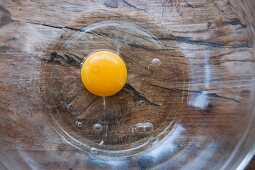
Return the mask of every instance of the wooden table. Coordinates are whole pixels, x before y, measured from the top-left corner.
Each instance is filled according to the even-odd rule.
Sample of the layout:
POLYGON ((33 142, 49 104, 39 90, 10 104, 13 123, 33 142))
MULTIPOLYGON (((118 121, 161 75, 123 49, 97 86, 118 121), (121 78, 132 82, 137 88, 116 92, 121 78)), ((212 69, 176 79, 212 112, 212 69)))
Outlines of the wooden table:
MULTIPOLYGON (((251 37, 244 17, 235 13, 234 8, 229 8, 228 2, 217 0, 213 3, 205 0, 163 0, 159 2, 155 1, 113 0, 99 0, 95 8, 96 0, 86 0, 58 1, 2 0, 0 6, 0 114, 0 148, 15 160, 17 152, 25 157, 27 153, 40 162, 40 167, 44 169, 82 168, 77 164, 71 166, 64 159, 71 160, 77 150, 62 141, 52 126, 48 113, 66 113, 52 116, 62 123, 67 124, 70 132, 75 131, 72 135, 85 136, 96 142, 101 142, 102 135, 95 135, 89 131, 83 130, 92 125, 95 119, 101 121, 103 126, 111 124, 107 132, 103 132, 105 145, 111 145, 128 144, 147 137, 146 135, 135 136, 130 132, 126 133, 132 125, 145 119, 153 122, 155 133, 160 133, 173 119, 184 120, 188 133, 193 134, 192 143, 183 138, 179 147, 195 147, 202 136, 195 136, 198 127, 212 129, 207 132, 212 134, 211 139, 220 139, 224 136, 228 136, 230 141, 222 141, 222 145, 232 148, 231 140, 237 141, 238 137, 233 137, 237 129, 231 126, 236 122, 236 126, 240 129, 243 122, 247 122, 246 118, 240 118, 239 114, 246 110, 240 105, 248 104, 247 97, 250 92, 252 74, 247 65, 254 64, 251 37), (94 39, 94 43, 82 39, 89 49, 98 48, 116 49, 115 40, 123 44, 120 54, 128 64, 128 68, 133 77, 128 80, 127 84, 117 97, 107 98, 106 103, 109 114, 102 115, 96 113, 103 107, 101 98, 97 98, 86 91, 79 80, 79 66, 85 56, 89 54, 90 50, 84 51, 83 46, 73 44, 72 49, 63 50, 66 41, 75 33, 85 26, 108 20, 112 22, 125 21, 118 24, 134 23, 152 33, 144 36, 139 32, 117 31, 113 29, 98 29, 85 38, 94 39), (201 68, 212 65, 213 75, 210 86, 203 83, 208 79, 201 68), (210 102, 203 105, 192 104, 188 105, 186 101, 192 101, 202 96, 208 98, 210 102), (60 154, 61 160, 61 165, 52 161, 45 152, 60 154), (158 59, 163 61, 159 68, 150 63, 156 53, 158 59), (81 121, 84 127, 76 132, 77 121, 81 121), (163 47, 155 47, 154 40, 160 41, 163 47), (138 59, 137 53, 149 57, 138 59), (147 38, 152 34, 158 37, 152 40, 147 38), (173 60, 168 61, 166 56, 170 53, 173 60), (91 111, 83 115, 81 108, 91 111), (128 32, 128 37, 136 37, 132 39, 123 39, 128 32), (189 58, 188 63, 193 65, 191 69, 187 63, 185 57, 189 58), (205 61, 206 55, 215 56, 205 61), (220 88, 219 82, 225 83, 224 88, 220 88), (247 57, 238 61, 238 55, 247 57), (243 87, 234 86, 242 81, 243 87), (70 153, 61 155, 63 149, 70 153), (209 114, 224 112, 225 116, 218 114, 209 114), (170 115, 167 110, 174 110, 170 115), (46 106, 59 105, 56 107, 46 107, 46 106), (191 70, 193 78, 188 74, 191 70), (148 112, 161 114, 148 114, 148 112), (220 10, 219 6, 225 10, 220 10)), ((254 0, 246 1, 247 8, 255 7, 254 0)), ((32 158, 28 159, 25 163, 37 167, 32 158)), ((255 169, 254 159, 247 169, 255 169)), ((28 165, 21 164, 21 168, 26 169, 28 165)), ((247 18, 252 24, 254 18, 247 18)), ((88 170, 95 167, 87 165, 88 170)), ((233 0, 234 5, 240 2, 233 0)), ((13 164, 11 160, 3 160, 13 164)), ((131 28, 137 29, 136 25, 131 28)), ((214 163, 218 161, 215 157, 214 163)))
POLYGON ((248 164, 247 170, 251 170, 255 169, 255 158, 253 158, 253 159, 249 165, 248 164))

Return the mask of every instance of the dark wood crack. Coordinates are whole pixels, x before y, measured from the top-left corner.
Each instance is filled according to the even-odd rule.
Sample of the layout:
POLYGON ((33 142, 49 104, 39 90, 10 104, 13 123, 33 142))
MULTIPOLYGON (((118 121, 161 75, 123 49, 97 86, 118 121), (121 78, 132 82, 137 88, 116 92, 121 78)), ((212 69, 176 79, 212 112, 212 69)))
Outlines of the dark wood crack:
POLYGON ((145 97, 140 93, 133 87, 129 84, 127 84, 124 86, 124 90, 125 90, 130 93, 131 93, 131 94, 133 98, 134 102, 144 101, 149 103, 154 106, 161 106, 157 104, 152 102, 145 97))
POLYGON ((182 89, 176 88, 170 88, 164 87, 157 85, 149 83, 147 84, 149 84, 158 88, 159 88, 173 92, 181 92, 196 93, 210 97, 212 97, 222 99, 229 100, 233 101, 237 103, 240 103, 240 101, 236 99, 229 97, 223 96, 216 93, 211 93, 203 91, 193 90, 182 89))
MULTIPOLYGON (((173 36, 169 37, 157 37, 158 40, 163 40, 167 41, 172 40, 177 40, 178 42, 197 45, 202 45, 210 47, 223 48, 252 48, 252 43, 250 42, 241 43, 233 45, 229 45, 212 42, 208 41, 200 40, 193 40, 187 37, 177 36, 173 36)), ((67 26, 61 27, 63 26, 57 26, 41 23, 31 22, 15 20, 14 21, 27 23, 32 24, 34 24, 49 27, 58 29, 62 29, 64 28, 76 31, 84 32, 84 30, 67 26)), ((124 43, 130 46, 135 48, 139 48, 152 51, 151 50, 155 51, 160 50, 170 50, 168 49, 154 49, 145 47, 138 44, 133 43, 129 43, 125 42, 120 39, 119 38, 119 42, 124 43)), ((236 25, 242 25, 240 26, 245 27, 247 26, 241 23, 241 22, 234 19, 231 21, 228 22, 230 23, 228 24, 236 25)), ((108 36, 106 37, 114 38, 110 35, 102 32, 99 33, 91 32, 92 33, 103 36, 108 36)), ((85 32, 88 33, 90 33, 89 32, 85 32)))
POLYGON ((126 0, 122 0, 123 3, 130 7, 135 9, 139 11, 146 11, 146 9, 139 8, 132 4, 126 0))
POLYGON ((56 52, 51 52, 49 56, 47 58, 43 58, 42 60, 48 62, 48 63, 52 63, 60 65, 64 63, 72 66, 80 67, 80 63, 82 62, 80 58, 79 57, 72 54, 60 54, 56 52))
POLYGON ((222 48, 252 48, 252 44, 248 42, 238 44, 234 45, 226 45, 213 42, 206 41, 196 40, 191 40, 190 38, 186 37, 177 36, 175 37, 177 41, 189 44, 202 45, 211 47, 222 48))

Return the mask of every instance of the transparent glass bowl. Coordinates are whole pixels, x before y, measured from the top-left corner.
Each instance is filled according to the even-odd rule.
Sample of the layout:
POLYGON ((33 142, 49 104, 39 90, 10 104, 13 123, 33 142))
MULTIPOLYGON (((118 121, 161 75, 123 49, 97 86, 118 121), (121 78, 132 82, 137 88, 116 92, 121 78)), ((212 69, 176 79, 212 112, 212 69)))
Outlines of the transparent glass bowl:
MULTIPOLYGON (((178 1, 120 1, 90 2, 85 10, 72 14, 67 12, 72 21, 63 28, 46 24, 39 25, 32 21, 29 28, 21 25, 17 34, 24 34, 25 43, 13 47, 17 52, 3 50, 2 54, 13 56, 13 68, 20 71, 24 67, 28 71, 16 73, 20 76, 31 80, 30 84, 26 82, 12 87, 10 91, 3 90, 2 94, 13 96, 7 99, 10 107, 20 108, 21 112, 10 113, 10 109, 2 109, 1 154, 1 169, 25 168, 38 169, 61 169, 65 168, 84 169, 244 169, 255 152, 254 111, 254 17, 254 2, 248 0, 243 2, 234 1, 178 1), (128 71, 128 79, 124 88, 116 95, 109 97, 98 97, 88 92, 81 82, 80 71, 81 65, 89 54, 99 50, 109 50, 119 54, 126 64, 128 71), (12 101, 19 89, 23 97, 12 101), (45 34, 57 29, 54 34, 45 34), (23 118, 16 117, 23 114, 23 118), (117 2, 118 8, 114 9, 117 2), (26 34, 21 30, 27 30, 26 34), (32 97, 27 99, 27 95, 32 97)), ((0 73, 15 74, 13 69, 5 70, 5 62, 1 62, 0 73)), ((21 80, 11 76, 4 85, 8 85, 21 80)), ((53 4, 66 9, 70 6, 64 4, 53 4)), ((7 24, 1 31, 7 34, 9 30, 7 24)), ((59 14, 63 8, 57 8, 59 14)))

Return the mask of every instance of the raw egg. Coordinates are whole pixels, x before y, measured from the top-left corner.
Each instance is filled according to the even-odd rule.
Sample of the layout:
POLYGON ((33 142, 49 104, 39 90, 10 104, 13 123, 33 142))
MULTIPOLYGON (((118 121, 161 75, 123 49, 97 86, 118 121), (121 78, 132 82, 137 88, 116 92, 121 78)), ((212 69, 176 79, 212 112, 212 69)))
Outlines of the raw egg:
POLYGON ((111 96, 117 93, 122 89, 126 82, 127 78, 127 71, 126 66, 124 62, 120 56, 113 52, 105 50, 101 51, 98 51, 93 53, 88 56, 82 65, 81 72, 81 78, 83 83, 87 90, 94 94, 94 95, 101 96, 111 96))

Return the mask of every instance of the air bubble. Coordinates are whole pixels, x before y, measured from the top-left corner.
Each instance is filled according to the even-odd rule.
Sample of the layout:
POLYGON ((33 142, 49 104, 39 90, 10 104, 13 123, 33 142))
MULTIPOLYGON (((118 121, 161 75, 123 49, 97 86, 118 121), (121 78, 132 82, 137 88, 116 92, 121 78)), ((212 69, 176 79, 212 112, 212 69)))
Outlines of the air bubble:
POLYGON ((83 123, 79 121, 76 121, 76 126, 80 128, 83 126, 83 123))
POLYGON ((60 104, 62 107, 63 108, 68 112, 71 112, 73 110, 73 106, 70 104, 65 103, 67 102, 61 101, 60 104))
POLYGON ((97 154, 97 149, 95 148, 91 148, 90 152, 92 152, 90 153, 94 155, 97 154))
POLYGON ((151 62, 151 64, 156 65, 160 65, 161 63, 160 59, 158 58, 154 58, 151 62))
POLYGON ((66 108, 67 112, 71 112, 73 110, 73 106, 69 104, 69 105, 66 106, 66 108))
POLYGON ((131 131, 133 132, 131 133, 144 134, 149 134, 153 132, 154 130, 154 128, 152 124, 150 123, 139 123, 137 124, 133 127, 131 131))
POLYGON ((160 59, 156 58, 155 57, 152 61, 153 65, 154 64, 160 63, 160 59))
POLYGON ((143 125, 139 125, 135 128, 138 130, 135 130, 139 133, 144 133, 145 131, 145 129, 143 125))
POLYGON ((151 133, 153 130, 153 126, 149 125, 151 126, 144 126, 144 129, 146 133, 151 133))
POLYGON ((161 62, 159 58, 153 58, 150 64, 149 64, 147 68, 150 69, 151 66, 160 66, 161 62))
POLYGON ((93 127, 94 131, 99 132, 101 132, 103 127, 102 126, 101 124, 97 123, 96 124, 95 123, 93 127))

